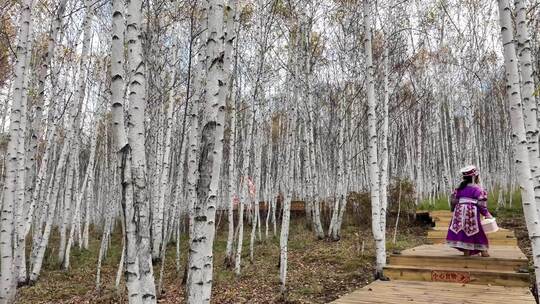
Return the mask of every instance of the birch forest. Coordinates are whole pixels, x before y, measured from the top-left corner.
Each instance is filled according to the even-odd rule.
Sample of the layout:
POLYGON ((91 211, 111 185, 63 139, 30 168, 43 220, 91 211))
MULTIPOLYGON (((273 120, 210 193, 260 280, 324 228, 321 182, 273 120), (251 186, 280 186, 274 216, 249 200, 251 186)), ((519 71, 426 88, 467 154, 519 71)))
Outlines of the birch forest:
POLYGON ((538 281, 540 285, 540 170, 538 97, 540 93, 540 1, 533 0, 0 0, 0 303, 325 303, 377 279, 383 279, 388 254, 421 241, 416 210, 421 206, 448 204, 448 196, 461 180, 459 168, 472 164, 478 166, 491 209, 519 209, 529 239, 538 281))

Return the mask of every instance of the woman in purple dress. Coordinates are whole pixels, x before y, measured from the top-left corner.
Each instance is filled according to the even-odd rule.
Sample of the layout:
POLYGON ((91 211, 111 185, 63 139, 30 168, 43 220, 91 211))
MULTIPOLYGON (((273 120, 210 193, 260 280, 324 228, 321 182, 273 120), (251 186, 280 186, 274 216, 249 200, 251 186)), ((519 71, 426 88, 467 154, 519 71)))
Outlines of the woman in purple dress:
POLYGON ((468 166, 460 170, 463 177, 463 180, 459 186, 452 195, 451 204, 453 215, 448 231, 446 241, 448 245, 463 252, 466 257, 480 253, 482 257, 489 257, 488 248, 489 246, 487 237, 480 223, 480 214, 486 218, 492 218, 487 208, 487 193, 479 184, 479 173, 475 166, 468 166))

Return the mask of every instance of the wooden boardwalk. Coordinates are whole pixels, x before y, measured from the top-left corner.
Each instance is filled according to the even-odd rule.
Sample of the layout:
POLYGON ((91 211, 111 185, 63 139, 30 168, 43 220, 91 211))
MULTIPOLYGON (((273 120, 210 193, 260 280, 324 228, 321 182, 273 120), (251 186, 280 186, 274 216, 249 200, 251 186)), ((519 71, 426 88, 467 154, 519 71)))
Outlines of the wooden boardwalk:
POLYGON ((437 225, 428 232, 428 244, 409 249, 389 256, 385 274, 391 280, 386 282, 378 281, 344 296, 333 302, 337 304, 368 303, 385 303, 389 304, 408 303, 446 303, 450 304, 467 303, 503 303, 507 304, 520 303, 536 303, 529 289, 528 261, 526 257, 517 246, 517 241, 513 232, 505 229, 493 234, 488 235, 490 242, 490 258, 483 258, 478 256, 466 257, 456 250, 442 244, 451 218, 450 211, 437 211, 430 214, 437 225))
POLYGON ((534 300, 527 288, 518 288, 495 286, 488 286, 452 283, 409 281, 387 281, 389 282, 376 281, 370 285, 346 295, 333 302, 337 304, 402 304, 406 303, 423 304, 492 304, 496 303, 513 304, 536 304, 534 300))

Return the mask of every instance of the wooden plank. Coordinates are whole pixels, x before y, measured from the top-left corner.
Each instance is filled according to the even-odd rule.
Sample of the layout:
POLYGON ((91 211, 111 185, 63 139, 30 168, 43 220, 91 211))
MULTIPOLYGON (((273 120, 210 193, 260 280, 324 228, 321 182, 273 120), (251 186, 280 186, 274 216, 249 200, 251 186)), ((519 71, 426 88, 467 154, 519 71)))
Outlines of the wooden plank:
POLYGON ((405 256, 405 255, 418 256, 445 257, 461 258, 476 259, 489 259, 495 261, 498 259, 511 260, 520 260, 524 262, 528 261, 525 255, 521 251, 519 247, 515 246, 494 246, 490 249, 490 253, 491 257, 487 258, 477 257, 479 256, 471 257, 463 257, 462 253, 457 250, 441 244, 442 245, 423 245, 402 251, 401 251, 400 255, 405 256))
MULTIPOLYGON (((499 271, 469 269, 469 278, 468 280, 470 284, 481 284, 485 285, 490 284, 500 286, 504 286, 525 287, 529 286, 529 273, 522 273, 499 271)), ((392 265, 388 265, 384 270, 385 275, 394 280, 421 281, 432 281, 432 271, 444 271, 451 272, 456 270, 452 268, 440 268, 413 266, 392 265)))
POLYGON ((457 257, 451 256, 432 256, 396 255, 394 254, 389 256, 388 260, 390 265, 419 266, 430 266, 443 268, 468 269, 500 270, 507 271, 519 271, 520 269, 527 268, 527 261, 519 259, 518 260, 508 259, 487 258, 473 257, 465 257, 461 256, 457 257))
POLYGON ((515 304, 519 303, 526 304, 531 304, 535 302, 528 288, 514 288, 495 286, 488 286, 461 284, 452 283, 426 282, 394 281, 386 282, 376 281, 369 285, 350 294, 346 295, 331 303, 342 304, 365 303, 385 303, 389 304, 414 303, 454 304, 459 303, 491 304, 496 303, 515 304))
MULTIPOLYGON (((517 246, 517 239, 513 238, 508 238, 500 239, 502 238, 491 239, 490 237, 489 241, 489 245, 492 246, 517 246)), ((427 242, 433 244, 446 244, 446 237, 427 237, 427 242)))
MULTIPOLYGON (((492 240, 493 239, 502 239, 509 238, 514 239, 515 237, 513 232, 506 230, 500 230, 498 231, 493 233, 487 234, 488 239, 492 240)), ((435 227, 436 229, 432 230, 428 230, 428 237, 446 237, 449 228, 435 227)))
MULTIPOLYGON (((460 252, 444 244, 436 245, 424 245, 409 249, 389 256, 389 264, 385 269, 385 275, 394 280, 389 282, 375 282, 365 287, 344 296, 334 302, 340 304, 360 304, 364 303, 379 304, 415 303, 426 304, 430 303, 441 304, 490 304, 494 303, 515 304, 533 304, 535 300, 528 289, 529 283, 529 274, 515 272, 528 266, 528 261, 526 257, 516 245, 517 241, 512 231, 502 229, 496 234, 492 234, 490 240, 490 258, 483 258, 478 256, 466 257, 460 252), (439 282, 441 281, 451 281, 459 283, 439 282)), ((430 213, 431 217, 436 220, 436 228, 428 232, 428 241, 444 241, 452 213, 448 211, 438 211, 430 213)))

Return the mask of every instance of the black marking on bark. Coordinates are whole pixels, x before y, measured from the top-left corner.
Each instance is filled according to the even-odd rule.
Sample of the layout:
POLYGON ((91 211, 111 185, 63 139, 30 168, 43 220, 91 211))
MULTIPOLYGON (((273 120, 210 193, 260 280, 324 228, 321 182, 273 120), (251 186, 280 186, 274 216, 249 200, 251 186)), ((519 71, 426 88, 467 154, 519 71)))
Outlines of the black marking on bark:
POLYGON ((196 221, 205 221, 203 222, 207 221, 207 216, 205 215, 199 215, 201 216, 197 216, 193 219, 196 221))

